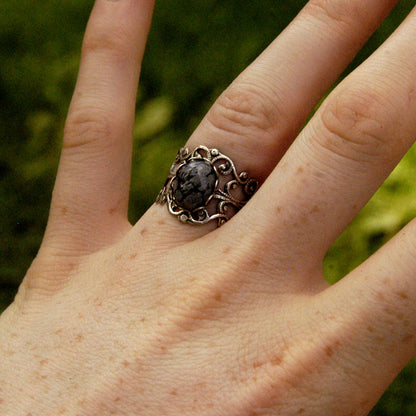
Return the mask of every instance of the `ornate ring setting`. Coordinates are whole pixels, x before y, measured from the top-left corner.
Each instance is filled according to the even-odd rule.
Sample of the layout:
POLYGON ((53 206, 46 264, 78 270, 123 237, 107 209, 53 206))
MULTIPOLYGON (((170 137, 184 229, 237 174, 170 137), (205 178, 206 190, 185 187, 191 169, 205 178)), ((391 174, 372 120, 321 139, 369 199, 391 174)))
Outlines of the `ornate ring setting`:
POLYGON ((186 148, 180 148, 164 186, 158 196, 156 202, 160 204, 167 204, 169 212, 177 217, 181 222, 201 225, 216 220, 218 226, 222 225, 244 206, 258 188, 258 182, 250 177, 246 172, 238 174, 232 160, 215 149, 210 149, 204 146, 198 146, 192 151, 186 148))

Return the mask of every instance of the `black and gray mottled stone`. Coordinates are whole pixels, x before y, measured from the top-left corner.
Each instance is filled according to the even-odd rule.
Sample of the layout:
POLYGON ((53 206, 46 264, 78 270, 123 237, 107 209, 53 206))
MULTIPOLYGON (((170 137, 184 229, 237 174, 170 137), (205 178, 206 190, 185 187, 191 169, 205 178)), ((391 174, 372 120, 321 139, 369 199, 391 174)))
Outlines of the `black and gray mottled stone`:
POLYGON ((172 183, 172 194, 178 206, 189 211, 193 211, 198 208, 204 207, 213 193, 215 189, 217 178, 216 172, 211 164, 204 160, 192 160, 187 163, 178 169, 176 176, 172 183))

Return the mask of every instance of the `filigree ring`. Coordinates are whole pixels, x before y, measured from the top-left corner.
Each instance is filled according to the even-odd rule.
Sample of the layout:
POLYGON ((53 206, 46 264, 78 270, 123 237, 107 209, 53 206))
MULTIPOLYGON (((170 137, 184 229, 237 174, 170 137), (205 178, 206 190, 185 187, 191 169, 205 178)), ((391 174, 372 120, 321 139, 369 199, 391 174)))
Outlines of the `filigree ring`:
POLYGON ((186 148, 180 148, 164 186, 158 196, 156 202, 160 204, 167 204, 169 212, 177 217, 182 223, 197 224, 204 224, 216 220, 218 227, 227 221, 245 205, 258 188, 258 182, 250 177, 246 172, 237 173, 235 166, 230 158, 222 154, 216 149, 210 149, 204 146, 198 146, 192 151, 186 148))

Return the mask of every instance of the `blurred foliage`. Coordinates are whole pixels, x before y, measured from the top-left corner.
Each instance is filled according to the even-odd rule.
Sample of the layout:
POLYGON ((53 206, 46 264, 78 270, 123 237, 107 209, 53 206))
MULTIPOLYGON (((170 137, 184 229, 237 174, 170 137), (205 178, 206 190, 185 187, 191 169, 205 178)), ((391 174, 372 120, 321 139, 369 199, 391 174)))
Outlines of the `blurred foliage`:
MULTIPOLYGON (((0 136, 2 145, 0 155, 0 311, 11 301, 18 285, 39 247, 47 219, 50 197, 58 161, 63 125, 76 77, 83 33, 93 0, 46 0, 36 3, 30 0, 0 0, 0 136)), ((158 0, 144 63, 137 107, 131 198, 131 221, 136 221, 154 199, 177 149, 187 138, 218 95, 292 19, 307 1, 303 0, 264 0, 260 2, 235 0, 158 0)), ((383 186, 329 252, 324 267, 329 281, 334 282, 363 261, 405 225, 416 213, 416 182, 414 172, 416 165, 416 150, 412 149, 383 186)), ((395 416, 416 413, 416 366, 412 362, 400 375, 373 411, 371 416, 395 416)), ((348 68, 344 76, 361 62, 384 41, 411 9, 413 1, 406 0, 401 2, 348 68)))

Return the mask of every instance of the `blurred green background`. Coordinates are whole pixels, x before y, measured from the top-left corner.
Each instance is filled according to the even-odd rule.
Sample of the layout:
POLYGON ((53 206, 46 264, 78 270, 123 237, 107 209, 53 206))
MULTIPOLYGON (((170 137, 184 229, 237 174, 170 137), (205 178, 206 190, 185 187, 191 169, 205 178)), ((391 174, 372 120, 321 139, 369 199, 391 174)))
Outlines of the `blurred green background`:
MULTIPOLYGON (((51 192, 58 161, 63 125, 77 73, 82 36, 92 5, 92 0, 45 0, 36 3, 31 0, 0 0, 0 237, 0 311, 12 301, 18 285, 38 249, 46 223, 51 192)), ((131 220, 135 221, 154 200, 178 147, 182 145, 214 100, 233 79, 291 20, 307 1, 301 0, 248 1, 234 0, 158 0, 144 63, 138 101, 135 134, 131 208, 131 220)), ((334 245, 326 258, 325 271, 329 281, 334 282, 365 259, 391 237, 416 214, 416 154, 413 148, 380 190, 349 228, 334 245)), ((373 411, 372 416, 416 415, 416 366, 412 362, 400 375, 373 411)), ((410 11, 413 1, 407 0, 401 2, 356 58, 344 76, 381 44, 410 11)))

